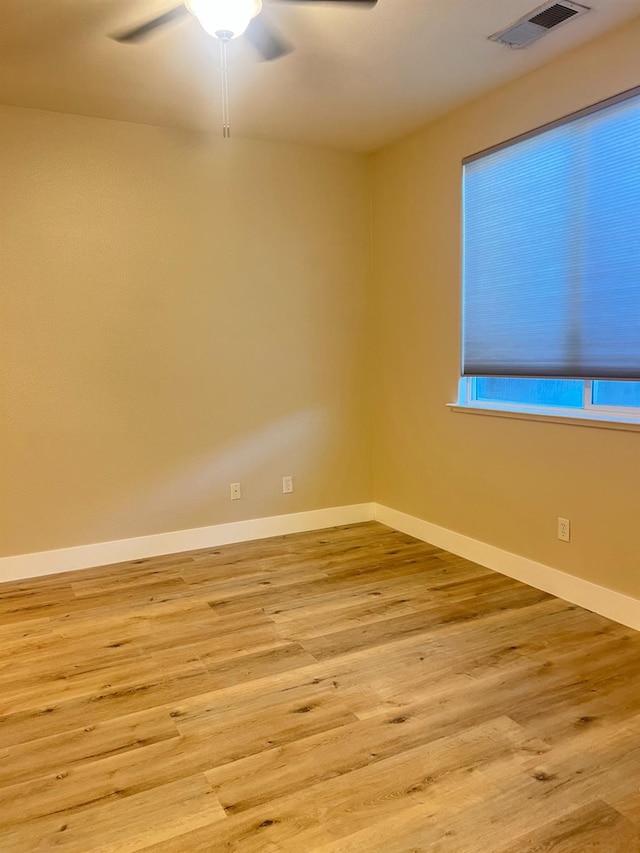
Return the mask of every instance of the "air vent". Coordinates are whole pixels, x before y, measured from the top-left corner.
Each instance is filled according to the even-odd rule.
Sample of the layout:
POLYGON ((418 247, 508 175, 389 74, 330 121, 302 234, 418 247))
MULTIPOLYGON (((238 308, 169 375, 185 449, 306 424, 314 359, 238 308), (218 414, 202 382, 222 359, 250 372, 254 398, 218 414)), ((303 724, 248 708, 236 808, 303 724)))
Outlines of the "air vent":
POLYGON ((559 2, 547 3, 537 8, 508 27, 491 36, 490 39, 513 48, 522 48, 544 36, 551 30, 571 19, 590 11, 589 7, 566 0, 559 2))

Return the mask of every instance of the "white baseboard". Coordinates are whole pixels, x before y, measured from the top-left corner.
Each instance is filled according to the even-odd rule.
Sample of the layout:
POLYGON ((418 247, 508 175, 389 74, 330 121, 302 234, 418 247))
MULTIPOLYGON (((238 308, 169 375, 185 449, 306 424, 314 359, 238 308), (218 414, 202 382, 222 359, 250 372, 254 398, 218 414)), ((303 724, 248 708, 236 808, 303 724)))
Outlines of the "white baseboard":
POLYGON ((133 538, 0 558, 0 582, 17 580, 74 570, 228 544, 367 521, 374 519, 386 525, 585 608, 636 630, 640 630, 640 600, 631 597, 421 519, 376 503, 363 503, 156 534, 133 538))
POLYGON ((636 630, 640 630, 640 600, 615 591, 464 535, 379 504, 374 504, 375 519, 388 526, 520 581, 636 630))
POLYGON ((228 544, 373 520, 374 512, 372 503, 350 505, 228 523, 126 539, 0 558, 0 582, 16 580, 144 558, 228 544))

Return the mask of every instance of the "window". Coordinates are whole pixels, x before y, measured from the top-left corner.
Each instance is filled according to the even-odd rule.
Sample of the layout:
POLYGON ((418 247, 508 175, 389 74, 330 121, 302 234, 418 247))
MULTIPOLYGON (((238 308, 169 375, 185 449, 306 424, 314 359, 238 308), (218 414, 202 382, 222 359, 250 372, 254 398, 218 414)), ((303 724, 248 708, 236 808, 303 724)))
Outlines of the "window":
POLYGON ((463 184, 463 350, 464 402, 475 404, 603 413, 640 415, 640 117, 640 90, 632 91, 464 161, 463 184))
POLYGON ((563 414, 576 417, 587 416, 596 419, 611 420, 640 421, 640 382, 624 381, 599 381, 490 377, 475 377, 462 381, 460 404, 482 408, 528 411, 538 414, 563 414))

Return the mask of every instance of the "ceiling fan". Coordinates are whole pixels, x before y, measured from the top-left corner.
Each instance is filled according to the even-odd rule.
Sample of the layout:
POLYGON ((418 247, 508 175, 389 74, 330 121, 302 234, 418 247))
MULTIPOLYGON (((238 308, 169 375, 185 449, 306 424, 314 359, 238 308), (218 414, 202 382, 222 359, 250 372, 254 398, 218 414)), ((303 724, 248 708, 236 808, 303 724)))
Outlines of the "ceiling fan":
MULTIPOLYGON (((185 0, 181 4, 154 18, 129 30, 113 35, 114 40, 124 43, 136 43, 142 41, 156 30, 192 14, 197 18, 204 30, 211 35, 228 41, 245 33, 247 38, 264 61, 270 61, 290 53, 292 48, 260 15, 262 8, 262 0, 185 0)), ((336 3, 366 7, 374 7, 378 0, 284 0, 284 2, 301 3, 307 5, 321 3, 336 3)))
MULTIPOLYGON (((181 19, 191 14, 195 16, 205 31, 219 40, 221 47, 223 135, 227 139, 230 135, 227 76, 227 43, 245 33, 247 39, 257 51, 263 61, 271 61, 290 53, 292 48, 260 15, 262 8, 262 0, 185 0, 181 4, 150 20, 131 29, 111 36, 116 41, 129 44, 142 41, 156 30, 181 19)), ((314 3, 337 3, 368 7, 376 6, 377 0, 284 0, 290 2, 309 4, 314 3)))

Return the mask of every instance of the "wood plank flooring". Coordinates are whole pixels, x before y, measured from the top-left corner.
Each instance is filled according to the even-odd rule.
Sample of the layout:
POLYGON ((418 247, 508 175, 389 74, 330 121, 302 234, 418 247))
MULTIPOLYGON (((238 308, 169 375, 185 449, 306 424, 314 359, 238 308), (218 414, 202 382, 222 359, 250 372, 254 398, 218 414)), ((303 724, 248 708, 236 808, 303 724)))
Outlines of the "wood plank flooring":
POLYGON ((378 524, 367 523, 0 585, 0 852, 61 851, 65 853, 284 853, 640 853, 640 634, 378 524))

